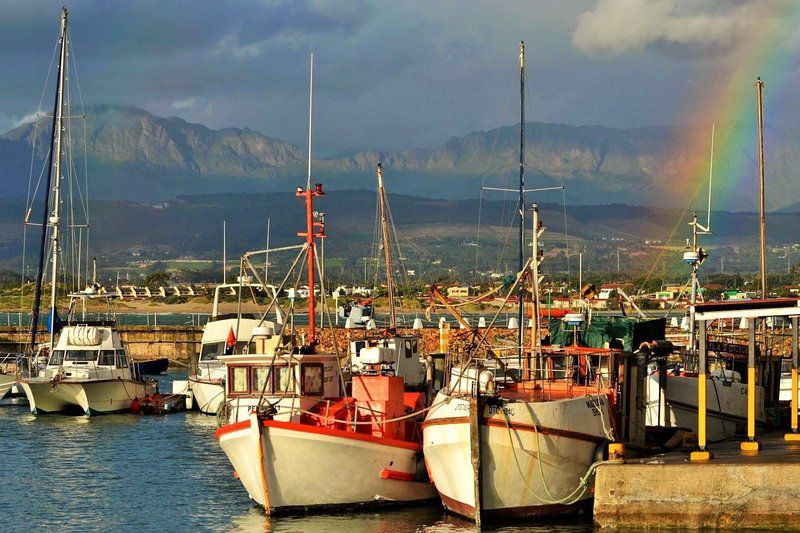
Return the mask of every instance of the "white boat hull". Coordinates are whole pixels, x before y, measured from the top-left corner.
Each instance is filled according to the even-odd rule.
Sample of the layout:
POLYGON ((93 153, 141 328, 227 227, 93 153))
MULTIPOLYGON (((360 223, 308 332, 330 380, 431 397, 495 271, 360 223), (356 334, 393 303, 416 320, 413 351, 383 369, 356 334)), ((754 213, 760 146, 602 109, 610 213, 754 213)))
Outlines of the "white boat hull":
MULTIPOLYGON (((480 428, 481 499, 481 518, 552 515, 573 512, 591 499, 594 477, 590 475, 585 486, 581 482, 601 453, 607 440, 613 440, 607 398, 594 396, 554 401, 533 402, 513 401, 504 403, 502 409, 485 405, 480 428)), ((428 471, 445 506, 449 511, 475 520, 476 499, 470 435, 469 402, 467 398, 449 397, 440 392, 423 426, 423 446, 428 471)))
MULTIPOLYGON (((698 409, 698 378, 689 376, 667 376, 666 391, 666 408, 663 413, 659 413, 659 374, 651 374, 647 381, 647 401, 646 426, 684 427, 697 433, 698 409)), ((719 440, 735 435, 738 427, 747 422, 747 384, 739 382, 733 383, 707 377, 706 394, 706 436, 709 441, 719 440)), ((756 421, 763 424, 766 419, 763 387, 756 386, 756 421)))
POLYGON ((16 375, 12 374, 6 374, 0 373, 0 399, 6 396, 9 392, 14 386, 16 382, 16 375))
POLYGON ((216 415, 219 409, 220 404, 224 401, 225 397, 224 381, 214 380, 205 380, 199 379, 195 376, 189 376, 189 387, 192 392, 194 401, 201 413, 212 415, 216 415))
POLYGON ((306 426, 307 430, 290 429, 297 424, 268 421, 260 427, 256 416, 252 414, 249 420, 221 428, 218 432, 220 443, 250 497, 270 513, 288 512, 315 507, 346 507, 383 502, 409 502, 436 499, 435 489, 425 478, 420 448, 411 443, 400 446, 394 441, 340 431, 306 426), (384 471, 406 474, 414 480, 381 477, 384 471))
POLYGON ((55 382, 44 380, 26 380, 19 382, 28 400, 32 414, 57 413, 78 409, 82 410, 85 415, 130 411, 131 402, 135 399, 144 397, 155 392, 155 384, 125 379, 91 380, 65 380, 55 382))

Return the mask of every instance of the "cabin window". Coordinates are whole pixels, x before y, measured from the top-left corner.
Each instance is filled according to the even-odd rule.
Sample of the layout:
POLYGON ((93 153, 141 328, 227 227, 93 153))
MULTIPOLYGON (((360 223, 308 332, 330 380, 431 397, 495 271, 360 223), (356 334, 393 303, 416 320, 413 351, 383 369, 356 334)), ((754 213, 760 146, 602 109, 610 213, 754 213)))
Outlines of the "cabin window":
POLYGON ((115 362, 115 350, 101 350, 100 356, 98 361, 98 365, 105 366, 114 366, 115 362))
POLYGON ((207 343, 202 345, 200 360, 201 362, 206 361, 216 360, 219 355, 223 355, 225 347, 225 342, 213 342, 211 343, 207 343))
POLYGON ((248 392, 248 367, 231 367, 231 392, 248 392))
POLYGON ((294 392, 293 373, 294 367, 282 366, 280 367, 276 367, 276 373, 274 386, 275 386, 274 393, 290 393, 294 392))
POLYGON ((75 362, 84 362, 95 361, 97 357, 97 350, 67 350, 66 353, 65 360, 75 362))
POLYGON ((128 364, 127 357, 126 357, 123 352, 122 354, 117 354, 116 359, 116 367, 119 368, 127 368, 128 364))
POLYGON ((410 340, 406 340, 404 344, 405 344, 405 357, 407 358, 411 358, 412 356, 412 344, 410 340))
POLYGON ((64 350, 54 350, 50 358, 49 365, 55 366, 59 366, 63 363, 64 357, 64 350))
POLYGON ((306 364, 301 366, 302 393, 306 395, 318 396, 323 395, 324 391, 323 382, 324 384, 324 366, 321 364, 306 364))
POLYGON ((252 378, 252 390, 256 393, 272 393, 270 367, 253 367, 252 378))

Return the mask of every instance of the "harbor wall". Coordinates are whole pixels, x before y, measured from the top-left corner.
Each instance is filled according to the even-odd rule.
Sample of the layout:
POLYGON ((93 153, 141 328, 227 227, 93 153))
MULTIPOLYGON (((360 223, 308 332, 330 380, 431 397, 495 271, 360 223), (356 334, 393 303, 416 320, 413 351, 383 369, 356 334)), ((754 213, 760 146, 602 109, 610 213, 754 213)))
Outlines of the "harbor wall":
MULTIPOLYGON (((203 326, 171 326, 121 325, 118 329, 123 343, 128 347, 129 354, 132 358, 142 360, 161 358, 167 358, 183 363, 188 363, 190 356, 199 352, 203 326)), ((320 344, 319 349, 323 351, 333 351, 335 342, 340 352, 346 351, 348 339, 356 340, 364 336, 364 330, 350 330, 342 328, 326 328, 319 331, 320 344)), ((0 326, 0 353, 23 351, 29 336, 28 328, 14 326, 0 326)), ((402 335, 419 335, 422 339, 421 352, 426 354, 439 352, 439 328, 426 328, 421 331, 409 329, 401 329, 397 332, 402 335)), ((494 327, 487 335, 487 342, 493 345, 498 341, 507 340, 513 347, 517 331, 494 327)), ((450 333, 451 341, 456 344, 462 336, 460 330, 454 329, 450 333)), ((41 327, 39 339, 47 339, 47 332, 41 327)), ((306 327, 297 327, 299 334, 304 336, 306 327)))

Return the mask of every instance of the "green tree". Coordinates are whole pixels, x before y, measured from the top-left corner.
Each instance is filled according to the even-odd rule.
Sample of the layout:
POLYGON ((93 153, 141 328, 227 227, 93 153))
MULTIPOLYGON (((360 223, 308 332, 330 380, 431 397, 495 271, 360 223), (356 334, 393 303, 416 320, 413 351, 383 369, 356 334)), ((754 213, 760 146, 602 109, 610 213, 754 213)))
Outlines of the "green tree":
POLYGON ((171 278, 171 274, 163 270, 159 270, 150 273, 144 277, 143 282, 144 285, 149 288, 157 288, 163 286, 169 286, 171 278))

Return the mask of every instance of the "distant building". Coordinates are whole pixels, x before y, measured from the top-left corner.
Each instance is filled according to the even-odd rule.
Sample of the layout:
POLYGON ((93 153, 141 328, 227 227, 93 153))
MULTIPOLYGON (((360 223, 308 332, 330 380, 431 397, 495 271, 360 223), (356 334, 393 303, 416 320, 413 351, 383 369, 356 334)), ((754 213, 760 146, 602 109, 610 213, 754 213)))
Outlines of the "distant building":
POLYGON ((467 286, 458 286, 454 287, 449 287, 447 290, 447 298, 465 298, 471 296, 473 292, 471 287, 467 286))

